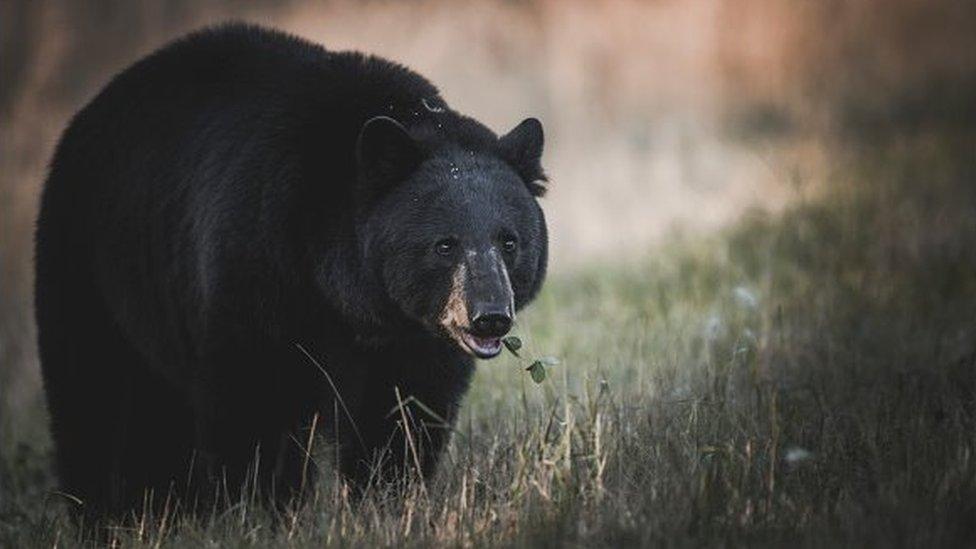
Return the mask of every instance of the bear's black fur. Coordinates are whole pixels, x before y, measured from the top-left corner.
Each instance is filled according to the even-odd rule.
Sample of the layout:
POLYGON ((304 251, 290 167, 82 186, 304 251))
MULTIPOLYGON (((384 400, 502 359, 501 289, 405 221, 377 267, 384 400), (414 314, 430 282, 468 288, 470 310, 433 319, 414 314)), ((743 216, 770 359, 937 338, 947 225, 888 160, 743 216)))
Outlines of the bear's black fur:
POLYGON ((494 356, 515 312, 536 295, 546 271, 547 237, 544 217, 535 199, 544 192, 541 124, 530 118, 502 137, 448 107, 429 81, 398 64, 353 52, 332 52, 297 37, 234 23, 202 31, 168 45, 121 73, 73 119, 59 143, 43 193, 36 237, 36 307, 42 368, 62 489, 81 500, 86 518, 116 517, 174 497, 206 502, 218 482, 233 495, 251 469, 266 496, 283 502, 297 494, 310 477, 304 448, 313 423, 337 442, 341 470, 357 486, 400 477, 414 462, 404 460, 407 444, 401 419, 407 416, 424 475, 432 472, 473 370, 473 356, 494 356))

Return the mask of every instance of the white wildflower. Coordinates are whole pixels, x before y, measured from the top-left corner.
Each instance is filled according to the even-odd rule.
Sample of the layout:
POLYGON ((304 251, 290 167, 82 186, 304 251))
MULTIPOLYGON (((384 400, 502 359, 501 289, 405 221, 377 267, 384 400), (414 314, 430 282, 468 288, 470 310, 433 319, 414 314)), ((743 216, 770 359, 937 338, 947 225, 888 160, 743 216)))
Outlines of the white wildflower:
POLYGON ((745 308, 754 309, 758 306, 759 300, 754 291, 744 286, 741 285, 734 288, 733 292, 733 296, 738 305, 745 308))
POLYGON ((813 453, 801 447, 794 446, 787 449, 784 455, 785 462, 790 465, 797 465, 814 457, 813 453))

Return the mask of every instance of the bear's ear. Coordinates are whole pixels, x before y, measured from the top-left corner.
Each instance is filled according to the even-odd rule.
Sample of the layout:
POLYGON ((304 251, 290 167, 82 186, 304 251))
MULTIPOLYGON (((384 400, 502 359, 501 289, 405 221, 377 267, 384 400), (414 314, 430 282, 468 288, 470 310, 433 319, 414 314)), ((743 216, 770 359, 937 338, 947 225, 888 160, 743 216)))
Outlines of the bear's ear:
POLYGON ((411 174, 419 165, 422 157, 420 149, 402 125, 392 118, 385 116, 376 116, 366 121, 360 131, 356 146, 356 157, 359 189, 359 198, 363 204, 368 204, 411 174))
POLYGON ((527 118, 506 134, 500 137, 498 141, 499 153, 516 171, 523 180, 533 196, 539 197, 545 194, 547 178, 541 165, 541 157, 543 152, 544 140, 543 126, 537 118, 527 118))

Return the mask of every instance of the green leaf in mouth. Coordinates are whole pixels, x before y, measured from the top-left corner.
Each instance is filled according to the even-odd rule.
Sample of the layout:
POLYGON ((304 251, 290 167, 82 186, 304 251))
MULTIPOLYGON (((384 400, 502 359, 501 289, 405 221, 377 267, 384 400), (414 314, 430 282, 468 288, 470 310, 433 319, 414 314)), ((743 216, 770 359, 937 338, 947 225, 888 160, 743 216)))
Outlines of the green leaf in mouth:
POLYGON ((514 356, 519 357, 518 351, 522 346, 522 341, 518 336, 510 335, 502 338, 502 342, 508 351, 514 355, 514 356))

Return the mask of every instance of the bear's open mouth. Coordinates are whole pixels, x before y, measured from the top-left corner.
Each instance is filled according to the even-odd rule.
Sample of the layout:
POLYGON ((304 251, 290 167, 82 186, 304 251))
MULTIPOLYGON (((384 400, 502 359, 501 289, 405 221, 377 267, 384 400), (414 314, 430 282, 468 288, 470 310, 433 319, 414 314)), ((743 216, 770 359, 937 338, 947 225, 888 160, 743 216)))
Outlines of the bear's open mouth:
POLYGON ((487 359, 495 357, 501 352, 502 344, 500 337, 480 337, 463 330, 461 340, 471 353, 477 357, 483 359, 487 359))

